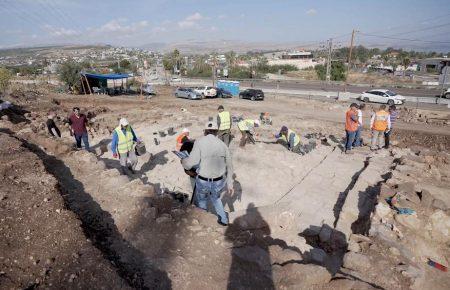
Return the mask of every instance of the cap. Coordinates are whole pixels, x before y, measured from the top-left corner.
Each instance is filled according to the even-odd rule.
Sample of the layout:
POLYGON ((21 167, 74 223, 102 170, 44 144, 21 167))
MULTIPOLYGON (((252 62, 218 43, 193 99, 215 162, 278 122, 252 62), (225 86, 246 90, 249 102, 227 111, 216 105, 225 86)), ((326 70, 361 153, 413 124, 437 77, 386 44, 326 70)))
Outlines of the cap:
POLYGON ((188 133, 191 131, 187 128, 183 128, 182 133, 188 133))
POLYGON ((218 130, 218 127, 216 122, 210 121, 208 122, 207 122, 205 126, 205 130, 218 130))
POLYGON ((126 118, 121 118, 119 122, 119 125, 123 126, 127 126, 129 124, 126 118))
POLYGON ((286 126, 282 126, 280 132, 284 132, 289 130, 288 129, 286 126))
POLYGON ((221 104, 218 108, 218 110, 224 110, 223 104, 222 106, 221 104))
POLYGON ((260 120, 259 119, 255 119, 254 122, 256 126, 260 126, 260 120))

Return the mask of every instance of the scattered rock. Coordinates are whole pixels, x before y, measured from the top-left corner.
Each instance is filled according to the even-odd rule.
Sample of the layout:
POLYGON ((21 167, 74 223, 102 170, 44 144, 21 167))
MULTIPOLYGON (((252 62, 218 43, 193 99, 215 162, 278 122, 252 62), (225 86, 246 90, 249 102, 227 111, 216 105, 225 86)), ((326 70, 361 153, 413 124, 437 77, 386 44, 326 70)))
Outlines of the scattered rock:
POLYGON ((419 230, 422 226, 422 224, 415 214, 410 215, 402 214, 398 214, 396 215, 395 216, 395 220, 402 225, 412 230, 419 230))
POLYGON ((345 254, 343 261, 343 267, 353 270, 361 272, 368 270, 371 268, 371 263, 369 257, 359 253, 358 253, 349 252, 345 254))
POLYGON ((361 252, 361 248, 359 244, 360 243, 353 242, 355 241, 350 241, 348 245, 348 250, 352 252, 357 253, 361 252))
POLYGON ((399 256, 400 255, 400 251, 396 248, 394 247, 390 247, 389 250, 391 254, 395 256, 399 256))
POLYGON ((331 279, 331 275, 326 268, 319 266, 311 264, 304 264, 292 263, 286 265, 282 267, 274 267, 273 272, 273 276, 275 284, 279 286, 281 290, 286 288, 290 289, 311 289, 315 285, 322 285, 328 283, 331 279))
POLYGON ((439 199, 434 199, 432 203, 432 206, 437 209, 443 210, 444 211, 448 209, 447 205, 446 204, 443 200, 439 199))

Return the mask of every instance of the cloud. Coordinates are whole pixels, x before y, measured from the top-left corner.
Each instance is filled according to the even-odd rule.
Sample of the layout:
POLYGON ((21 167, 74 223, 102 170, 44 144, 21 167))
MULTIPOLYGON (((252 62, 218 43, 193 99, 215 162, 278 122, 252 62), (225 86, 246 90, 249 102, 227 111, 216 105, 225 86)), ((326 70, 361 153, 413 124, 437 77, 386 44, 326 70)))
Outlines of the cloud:
POLYGON ((313 8, 312 8, 306 11, 307 16, 308 15, 316 15, 317 14, 317 10, 313 8))
POLYGON ((178 22, 178 26, 183 29, 187 28, 198 27, 198 22, 205 19, 199 12, 197 12, 193 14, 188 16, 184 19, 178 22))
POLYGON ((76 31, 72 29, 67 29, 62 27, 60 28, 54 27, 48 24, 47 24, 43 26, 49 33, 51 36, 58 37, 72 36, 79 35, 79 32, 76 31))
POLYGON ((119 19, 114 19, 104 24, 99 28, 94 30, 98 32, 109 32, 113 33, 117 32, 128 33, 135 32, 139 30, 148 26, 148 21, 145 20, 128 24, 127 23, 127 19, 121 18, 119 19))

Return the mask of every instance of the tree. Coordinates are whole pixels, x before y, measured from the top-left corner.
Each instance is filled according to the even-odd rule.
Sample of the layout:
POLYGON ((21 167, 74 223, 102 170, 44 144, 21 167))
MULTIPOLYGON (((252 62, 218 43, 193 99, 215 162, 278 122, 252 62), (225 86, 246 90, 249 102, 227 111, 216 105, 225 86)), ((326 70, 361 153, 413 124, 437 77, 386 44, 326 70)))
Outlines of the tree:
MULTIPOLYGON (((344 81, 346 78, 346 69, 344 63, 340 61, 333 61, 331 64, 331 70, 330 77, 332 81, 344 81)), ((316 65, 315 70, 317 75, 320 80, 325 80, 326 78, 326 67, 323 65, 316 65)))
POLYGON ((80 83, 80 74, 82 70, 82 66, 79 64, 75 62, 71 61, 67 61, 60 66, 58 70, 59 79, 67 85, 70 89, 74 89, 75 87, 79 88, 81 84, 80 83))
POLYGON ((0 68, 0 92, 2 93, 8 88, 10 81, 11 77, 12 79, 12 75, 11 73, 8 69, 4 68, 0 68))

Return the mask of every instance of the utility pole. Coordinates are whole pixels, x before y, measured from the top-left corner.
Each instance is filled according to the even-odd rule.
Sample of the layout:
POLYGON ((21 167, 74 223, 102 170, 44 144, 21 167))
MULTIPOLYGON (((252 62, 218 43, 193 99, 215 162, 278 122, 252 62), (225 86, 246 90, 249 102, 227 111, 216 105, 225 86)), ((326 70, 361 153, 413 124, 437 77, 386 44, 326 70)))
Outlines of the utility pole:
POLYGON ((347 69, 346 78, 345 84, 344 91, 346 91, 347 84, 347 80, 349 75, 350 66, 351 68, 352 53, 354 42, 355 33, 357 32, 354 28, 352 31, 351 43, 350 44, 348 60, 348 65, 347 69))
POLYGON ((331 79, 331 75, 330 77, 331 71, 331 64, 332 46, 332 38, 330 38, 329 41, 328 55, 326 71, 326 81, 329 83, 331 79))

